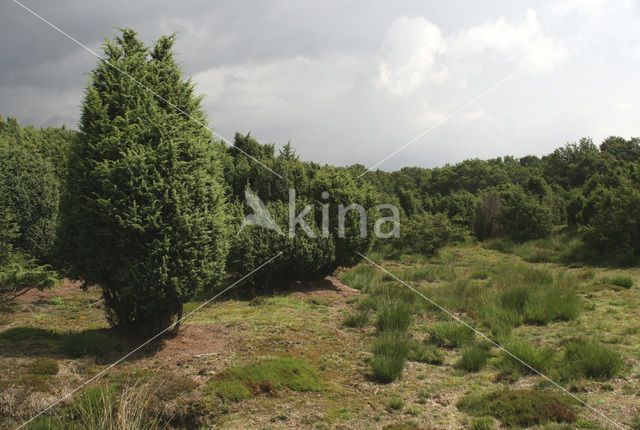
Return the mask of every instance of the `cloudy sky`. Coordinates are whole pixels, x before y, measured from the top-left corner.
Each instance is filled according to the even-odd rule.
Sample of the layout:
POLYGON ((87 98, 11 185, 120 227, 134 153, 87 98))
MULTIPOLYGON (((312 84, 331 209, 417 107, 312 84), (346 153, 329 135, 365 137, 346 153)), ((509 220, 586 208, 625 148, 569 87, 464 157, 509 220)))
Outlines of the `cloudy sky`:
MULTIPOLYGON (((503 155, 546 154, 556 147, 589 135, 597 143, 609 135, 640 136, 640 4, 635 0, 478 1, 295 1, 99 1, 19 1, 82 43, 97 51, 116 25, 133 27, 146 42, 176 31, 180 35, 175 49, 185 71, 197 84, 197 91, 206 95, 204 103, 212 128, 229 139, 236 131, 249 132, 261 141, 281 145, 290 140, 304 159, 339 165, 361 163, 370 167, 417 136, 421 137, 378 167, 389 170, 408 165, 431 167, 475 157, 485 158, 503 155)), ((95 64, 97 58, 11 1, 0 0, 0 116, 16 116, 22 124, 76 126, 87 73, 95 64)))

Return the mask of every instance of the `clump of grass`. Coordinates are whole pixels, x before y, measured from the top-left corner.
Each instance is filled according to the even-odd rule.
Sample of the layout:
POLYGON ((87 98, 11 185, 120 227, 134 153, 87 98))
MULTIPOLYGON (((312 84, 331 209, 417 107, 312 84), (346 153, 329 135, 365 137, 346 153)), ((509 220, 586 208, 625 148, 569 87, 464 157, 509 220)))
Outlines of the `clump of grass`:
POLYGON ((581 377, 603 379, 616 377, 621 373, 624 367, 624 363, 620 354, 604 345, 595 342, 582 340, 571 340, 566 345, 564 349, 563 360, 563 366, 561 366, 561 372, 565 379, 573 379, 581 377))
POLYGON ((372 351, 374 356, 368 361, 372 371, 373 377, 376 381, 383 383, 388 383, 393 381, 400 377, 402 373, 405 361, 409 352, 409 346, 405 337, 398 333, 386 332, 373 343, 372 351))
POLYGON ((482 369, 486 364, 490 356, 490 344, 486 343, 480 343, 463 350, 462 356, 455 366, 467 372, 476 372, 482 369))
POLYGON ((358 328, 363 327, 367 325, 369 321, 369 311, 357 311, 347 315, 343 320, 341 324, 345 327, 354 328, 358 328))
POLYGON ((634 283, 632 278, 624 276, 617 276, 610 279, 608 279, 608 282, 612 284, 623 288, 629 289, 634 286, 633 285, 634 283))
POLYGON ((294 391, 320 391, 322 387, 316 369, 306 362, 296 358, 287 358, 265 360, 246 366, 230 368, 218 374, 206 384, 205 391, 209 394, 215 394, 222 398, 236 401, 248 398, 250 395, 262 392, 271 392, 285 386, 294 391))
POLYGON ((123 347, 120 341, 104 333, 96 331, 84 331, 80 332, 74 331, 70 331, 61 335, 61 348, 64 353, 72 357, 93 356, 103 356, 115 351, 122 351, 123 347))
POLYGON ((430 364, 435 365, 440 365, 443 363, 444 359, 442 352, 438 348, 433 345, 429 345, 419 342, 414 341, 410 345, 408 355, 408 360, 418 362, 430 364))
POLYGON ((499 296, 499 302, 502 308, 512 315, 511 322, 515 325, 522 321, 532 324, 545 325, 552 321, 560 320, 565 321, 575 319, 579 313, 579 300, 575 291, 569 289, 561 288, 556 283, 545 283, 545 284, 525 286, 519 285, 506 287, 499 296))
POLYGON ((457 322, 439 322, 430 326, 427 330, 430 337, 430 342, 442 347, 454 348, 466 345, 472 342, 474 338, 474 332, 467 327, 457 322))
POLYGON ((492 416, 500 420, 508 427, 528 427, 536 425, 543 425, 549 422, 574 422, 576 418, 573 408, 576 402, 568 396, 556 393, 532 390, 500 390, 491 393, 464 397, 459 400, 457 404, 458 409, 475 416, 492 416))
POLYGON ((54 360, 49 358, 44 357, 40 357, 35 359, 29 366, 30 373, 37 375, 54 375, 58 373, 59 369, 58 363, 54 360))
POLYGON ((531 324, 545 325, 552 321, 560 320, 561 321, 568 321, 576 318, 579 313, 579 300, 577 296, 573 291, 556 289, 539 289, 532 294, 524 309, 525 321, 531 324))
POLYGON ((99 429, 110 430, 125 429, 158 430, 163 428, 164 413, 153 405, 154 392, 151 384, 147 383, 137 383, 118 392, 113 386, 98 386, 88 388, 70 404, 56 411, 55 415, 49 416, 42 415, 35 420, 30 428, 45 430, 70 429, 99 429))
POLYGON ((496 238, 485 243, 484 246, 487 250, 488 249, 496 250, 503 253, 513 253, 515 246, 515 244, 507 239, 501 238, 496 238))
POLYGON ((475 419, 471 421, 470 426, 471 430, 492 430, 495 428, 494 424, 494 420, 492 417, 488 416, 489 417, 483 417, 475 419))
POLYGON ((421 415, 424 411, 421 409, 417 407, 409 407, 405 412, 405 413, 410 415, 417 416, 421 415))
POLYGON ((488 270, 484 269, 480 269, 472 272, 470 276, 471 279, 482 280, 489 278, 490 274, 488 270))
POLYGON ((394 396, 388 401, 387 405, 387 409, 391 411, 398 411, 402 410, 405 404, 405 403, 401 398, 394 396))
POLYGON ((411 322, 411 316, 410 311, 407 305, 401 302, 392 302, 390 303, 386 303, 378 307, 376 327, 380 332, 389 331, 406 332, 408 329, 411 322))
POLYGON ((502 376, 509 376, 515 379, 522 374, 536 374, 528 365, 540 372, 544 372, 548 370, 554 359, 555 353, 551 348, 539 348, 521 340, 511 340, 502 347, 519 359, 517 359, 507 353, 503 352, 498 363, 498 367, 502 370, 502 376))
POLYGON ((379 272, 372 265, 361 264, 339 275, 340 280, 351 287, 360 290, 365 290, 374 285, 381 276, 379 272))
POLYGON ((640 412, 639 412, 635 414, 631 421, 630 425, 633 430, 640 430, 640 412))

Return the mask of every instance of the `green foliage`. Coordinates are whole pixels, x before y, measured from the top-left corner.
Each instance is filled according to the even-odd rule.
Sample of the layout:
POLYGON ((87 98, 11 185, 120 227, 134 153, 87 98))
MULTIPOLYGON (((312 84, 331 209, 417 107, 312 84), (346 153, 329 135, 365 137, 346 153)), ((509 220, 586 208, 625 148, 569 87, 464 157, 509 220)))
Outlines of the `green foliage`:
POLYGON ((593 216, 588 217, 587 223, 582 230, 584 239, 587 245, 601 255, 617 256, 621 261, 634 262, 640 255, 640 223, 637 216, 638 207, 640 207, 640 191, 637 187, 626 183, 618 186, 609 188, 601 186, 592 192, 586 205, 593 216))
POLYGON ((606 379, 618 376, 622 371, 624 367, 624 363, 619 353, 603 345, 596 342, 583 340, 571 340, 564 346, 563 363, 559 370, 564 379, 573 379, 582 377, 587 378, 606 379))
POLYGON ((212 145, 210 133, 190 117, 206 124, 206 119, 191 82, 183 79, 181 69, 173 57, 174 36, 162 37, 150 48, 146 48, 131 29, 123 29, 121 35, 104 45, 105 57, 91 73, 84 100, 78 138, 72 143, 67 186, 62 205, 61 250, 70 276, 102 287, 110 321, 138 333, 155 333, 169 326, 182 312, 182 304, 200 289, 222 279, 228 246, 226 209, 220 164, 221 154, 216 145, 212 145), (181 112, 120 73, 124 71, 179 108, 181 112))
POLYGON ((283 387, 296 391, 320 391, 322 387, 317 371, 314 367, 302 360, 295 358, 285 357, 265 360, 246 366, 230 368, 218 374, 205 385, 205 392, 218 395, 222 398, 237 401, 248 398, 253 394, 264 392, 270 393, 283 387))
POLYGON ((289 211, 288 203, 274 201, 266 205, 274 221, 282 227, 284 234, 258 226, 245 226, 232 240, 232 245, 228 260, 229 270, 244 275, 282 251, 282 255, 253 275, 247 282, 256 285, 274 284, 279 281, 309 279, 329 272, 334 265, 336 244, 333 237, 322 237, 320 229, 311 215, 307 217, 308 224, 316 237, 310 237, 301 229, 297 230, 295 236, 291 237, 286 233, 289 211))
POLYGON ((123 350, 123 346, 120 341, 104 333, 93 331, 70 331, 61 335, 61 347, 64 353, 72 357, 80 357, 88 355, 98 357, 102 357, 110 353, 123 350))
POLYGON ((357 178, 356 173, 345 169, 336 168, 327 166, 317 172, 310 184, 310 200, 316 203, 315 210, 316 223, 321 226, 323 205, 328 207, 329 235, 334 238, 335 246, 335 260, 331 267, 352 266, 362 259, 358 254, 366 254, 371 247, 375 238, 373 234, 373 226, 378 212, 373 208, 376 204, 376 193, 373 187, 362 179, 357 178), (357 210, 345 210, 352 205, 361 205, 367 214, 366 221, 357 210), (344 208, 343 221, 340 215, 340 206, 344 208), (322 193, 328 193, 328 197, 324 198, 322 193))
POLYGON ((448 244, 467 240, 468 236, 465 230, 452 222, 445 214, 439 213, 436 214, 424 213, 410 218, 403 223, 401 236, 398 240, 398 246, 402 247, 403 251, 416 253, 426 255, 432 255, 448 244))
POLYGON ((490 190, 482 194, 479 199, 474 213, 473 222, 473 230, 475 235, 478 240, 484 240, 495 237, 497 235, 499 226, 498 215, 501 205, 501 198, 500 193, 496 190, 490 190))
POLYGON ((522 242, 547 237, 551 234, 552 226, 552 214, 550 208, 535 195, 527 194, 521 187, 512 185, 504 188, 501 192, 501 199, 500 208, 496 216, 498 225, 497 234, 504 236, 515 242, 522 242))
POLYGON ((8 142, 0 137, 0 205, 3 217, 9 217, 16 228, 10 242, 16 251, 33 256, 41 260, 49 256, 55 237, 55 226, 58 213, 59 185, 52 164, 36 152, 30 151, 25 147, 15 142, 8 142))
POLYGON ((576 416, 573 410, 575 402, 568 396, 556 393, 532 390, 501 390, 486 394, 467 396, 460 399, 457 404, 458 409, 475 416, 492 416, 500 420, 508 427, 527 427, 544 424, 548 422, 575 422, 576 416))
POLYGON ((457 322, 438 322, 428 327, 427 331, 430 337, 429 341, 441 347, 454 348, 466 345, 472 342, 474 338, 474 332, 467 327, 457 322))

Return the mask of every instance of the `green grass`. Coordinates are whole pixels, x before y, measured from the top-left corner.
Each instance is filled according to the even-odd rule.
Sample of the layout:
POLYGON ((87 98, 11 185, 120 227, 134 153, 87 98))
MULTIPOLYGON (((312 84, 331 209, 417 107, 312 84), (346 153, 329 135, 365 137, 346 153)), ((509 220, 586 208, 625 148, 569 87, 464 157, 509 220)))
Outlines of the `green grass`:
POLYGON ((401 398, 394 396, 387 403, 387 409, 391 411, 401 411, 404 407, 405 403, 401 398))
POLYGON ((457 404, 458 409, 474 416, 492 416, 500 420, 508 427, 528 427, 536 425, 543 425, 550 422, 574 422, 576 418, 574 410, 574 401, 568 396, 560 394, 534 390, 499 390, 492 393, 462 397, 457 404))
POLYGON ((69 331, 61 335, 61 348, 64 353, 72 357, 93 356, 99 357, 110 353, 123 350, 123 346, 120 341, 104 333, 96 331, 69 331))
POLYGON ((413 361, 435 365, 441 365, 444 361, 444 357, 442 353, 436 346, 432 345, 428 345, 421 342, 414 341, 410 342, 408 355, 407 357, 409 361, 413 361))
POLYGON ((484 280, 489 278, 490 274, 489 270, 483 269, 480 269, 473 271, 470 276, 471 279, 480 280, 484 280))
POLYGON ((53 375, 57 374, 59 370, 59 366, 56 360, 44 357, 39 357, 29 364, 29 370, 31 374, 40 375, 53 375))
POLYGON ((352 328, 359 328, 363 327, 367 325, 369 321, 369 312, 360 310, 361 311, 356 311, 346 315, 342 322, 342 326, 352 328))
POLYGON ((564 379, 588 378, 603 379, 612 378, 620 375, 624 367, 624 363, 620 354, 604 345, 592 341, 576 340, 572 340, 565 345, 563 357, 563 365, 559 368, 564 379))
POLYGON ((486 365, 490 355, 490 345, 487 343, 482 343, 462 350, 462 356, 455 366, 455 367, 463 370, 467 372, 478 372, 486 365))
POLYGON ((381 275, 374 266, 365 264, 361 264, 339 275, 339 279, 344 283, 353 288, 360 290, 366 290, 370 287, 376 284, 377 280, 381 279, 381 275))
POLYGON ((533 370, 524 364, 523 362, 540 372, 545 372, 549 370, 555 358, 555 352, 549 348, 539 348, 523 340, 513 339, 503 345, 506 350, 522 361, 520 361, 503 351, 498 362, 498 366, 504 376, 509 376, 515 379, 522 374, 536 374, 533 370))
POLYGON ((502 308, 513 315, 512 324, 517 325, 521 321, 536 325, 545 325, 553 321, 568 321, 576 318, 579 313, 579 300, 575 291, 567 288, 562 288, 555 282, 545 282, 538 285, 532 285, 512 284, 503 289, 499 297, 499 302, 502 308))
POLYGON ((230 368, 217 375, 206 384, 205 391, 210 394, 215 394, 224 399, 238 401, 249 397, 260 392, 272 392, 285 386, 294 391, 320 391, 322 386, 316 369, 305 361, 295 358, 286 357, 266 360, 245 366, 230 368))
POLYGON ((430 337, 429 340, 432 343, 442 347, 455 348, 470 344, 474 339, 474 332, 467 327, 457 322, 438 322, 428 327, 427 331, 430 337))
POLYGON ((379 338, 374 341, 372 348, 373 356, 369 361, 372 372, 373 379, 382 383, 388 383, 392 382, 401 376, 403 371, 405 361, 409 352, 409 346, 407 341, 402 334, 390 332, 382 334, 379 338))
POLYGON ((9 342, 15 347, 19 346, 23 349, 30 352, 61 352, 73 358, 81 357, 86 355, 98 357, 102 357, 110 353, 123 350, 123 346, 120 341, 101 331, 92 330, 86 331, 74 331, 60 332, 52 330, 47 330, 31 327, 17 327, 0 333, 0 339, 2 343, 9 342))
POLYGON ((411 314, 408 306, 401 302, 392 302, 390 303, 386 303, 379 305, 377 314, 376 327, 380 332, 387 331, 391 331, 406 332, 408 329, 411 322, 411 314))
POLYGON ((629 277, 623 276, 618 276, 608 279, 608 282, 614 285, 628 289, 629 289, 633 286, 634 282, 632 281, 634 280, 629 277))
POLYGON ((483 417, 475 419, 471 421, 470 426, 471 430, 492 430, 495 428, 494 424, 494 420, 493 418, 489 416, 490 417, 483 417))

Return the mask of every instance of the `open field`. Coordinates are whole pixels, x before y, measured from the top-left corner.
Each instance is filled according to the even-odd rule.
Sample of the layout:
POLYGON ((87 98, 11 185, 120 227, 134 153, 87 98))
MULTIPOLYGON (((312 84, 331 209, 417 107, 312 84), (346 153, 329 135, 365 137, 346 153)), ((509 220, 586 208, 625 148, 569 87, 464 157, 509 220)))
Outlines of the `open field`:
MULTIPOLYGON (((185 322, 177 335, 148 346, 27 428, 81 428, 98 424, 108 415, 116 429, 128 423, 137 428, 300 428, 385 428, 495 428, 533 424, 541 428, 610 428, 611 423, 557 391, 541 378, 505 358, 503 353, 444 323, 449 319, 411 291, 369 264, 364 263, 320 281, 294 285, 279 295, 241 299, 232 294, 200 310, 185 322), (387 307, 402 302, 410 315, 408 326, 400 320, 393 333, 411 348, 399 378, 383 384, 371 365, 374 345, 383 343, 388 326, 396 321, 387 307), (499 392, 504 395, 516 393, 525 405, 556 405, 563 413, 551 411, 545 419, 517 407, 510 419, 498 420, 497 402, 484 411, 482 394, 499 392), (533 392, 549 396, 533 400, 533 392), (565 424, 545 422, 548 418, 565 424)), ((391 259, 373 253, 373 260, 509 348, 515 348, 578 397, 623 426, 636 426, 640 407, 640 291, 640 269, 569 268, 551 263, 527 263, 521 257, 475 246, 446 247, 436 258, 401 256, 391 259), (527 304, 520 315, 516 311, 506 318, 495 301, 505 304, 512 286, 550 291, 557 287, 567 303, 576 305, 550 311, 527 304), (610 351, 611 366, 595 370, 588 362, 577 365, 579 338, 610 351), (633 280, 632 288, 615 285, 619 277, 633 280)), ((2 311, 0 323, 0 427, 13 428, 138 344, 109 330, 97 288, 82 292, 76 285, 67 282, 54 290, 27 293, 2 311)), ((185 305, 185 313, 197 306, 199 301, 185 305)))

